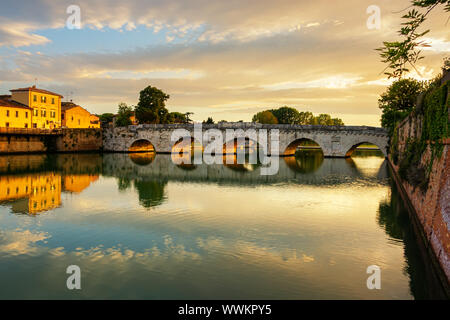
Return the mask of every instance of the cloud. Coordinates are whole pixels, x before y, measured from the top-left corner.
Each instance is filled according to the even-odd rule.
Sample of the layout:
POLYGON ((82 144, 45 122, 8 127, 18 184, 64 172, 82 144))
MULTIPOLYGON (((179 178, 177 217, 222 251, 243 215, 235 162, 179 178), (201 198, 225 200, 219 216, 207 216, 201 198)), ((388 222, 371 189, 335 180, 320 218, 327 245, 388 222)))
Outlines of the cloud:
MULTIPOLYGON (((373 2, 357 0, 332 5, 326 0, 312 2, 287 0, 218 1, 195 0, 183 2, 157 0, 144 2, 133 0, 127 2, 99 0, 95 1, 79 0, 82 23, 89 41, 80 40, 75 50, 44 50, 46 45, 59 48, 59 41, 48 34, 40 35, 40 30, 63 30, 67 16, 65 9, 72 1, 14 1, 0 16, 0 46, 28 46, 7 54, 0 53, 0 70, 5 76, 0 84, 0 89, 6 91, 16 86, 28 85, 37 77, 39 85, 63 93, 74 92, 73 98, 95 112, 113 111, 120 100, 136 104, 139 91, 149 84, 156 85, 171 95, 168 105, 172 111, 195 111, 194 119, 201 120, 212 114, 229 114, 229 120, 250 119, 253 111, 286 104, 318 113, 348 114, 352 125, 356 114, 373 116, 372 121, 358 124, 378 125, 377 97, 388 83, 382 74, 383 66, 375 49, 385 40, 395 39, 401 16, 392 12, 407 8, 408 0, 395 2, 384 0, 378 3, 382 10, 382 30, 368 30, 366 26, 366 8, 373 2), (119 42, 114 50, 98 51, 102 41, 107 43, 110 29, 129 35, 140 34, 135 47, 124 46, 119 42), (161 35, 161 42, 144 45, 139 41, 155 33, 161 35), (39 54, 32 47, 37 44, 44 47, 39 54), (17 28, 11 28, 7 22, 17 23, 17 28), (42 15, 34 15, 38 7, 42 15), (11 31, 20 33, 12 37, 11 31)), ((429 72, 439 70, 442 60, 442 53, 449 52, 444 15, 434 14, 423 28, 430 28, 434 51, 429 51, 419 67, 422 77, 432 76, 429 72)), ((73 37, 72 31, 66 30, 67 37, 73 37)))
POLYGON ((52 41, 45 37, 40 35, 29 32, 34 29, 34 27, 23 23, 18 23, 11 21, 2 21, 0 18, 0 47, 2 46, 21 47, 33 45, 43 45, 52 41))
POLYGON ((0 231, 0 253, 14 256, 17 255, 31 254, 37 252, 39 247, 36 243, 42 242, 46 240, 50 237, 47 232, 35 232, 28 230, 18 230, 12 230, 0 231))

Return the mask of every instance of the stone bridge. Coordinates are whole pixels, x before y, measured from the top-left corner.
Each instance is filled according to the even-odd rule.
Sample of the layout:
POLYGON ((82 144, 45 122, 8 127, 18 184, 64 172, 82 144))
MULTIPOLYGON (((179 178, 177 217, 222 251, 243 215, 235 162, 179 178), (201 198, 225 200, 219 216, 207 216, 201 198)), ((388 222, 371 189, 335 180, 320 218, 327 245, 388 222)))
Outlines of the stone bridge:
POLYGON ((268 133, 268 155, 292 155, 299 146, 305 141, 312 141, 318 144, 326 157, 348 157, 360 145, 364 143, 375 144, 387 157, 388 139, 387 132, 381 128, 362 126, 324 126, 302 125, 271 125, 251 123, 223 123, 217 124, 202 125, 200 130, 194 131, 195 124, 148 124, 123 127, 113 127, 105 128, 103 134, 103 145, 104 151, 117 152, 127 152, 136 150, 134 146, 150 145, 158 153, 172 153, 178 141, 172 141, 172 135, 175 130, 184 132, 184 136, 202 147, 205 151, 212 149, 210 145, 216 141, 218 134, 223 136, 225 144, 234 141, 244 133, 250 140, 255 140, 250 133, 264 128, 268 133), (275 142, 279 142, 279 149, 273 152, 272 146, 275 142), (278 129, 278 136, 273 132, 278 129))

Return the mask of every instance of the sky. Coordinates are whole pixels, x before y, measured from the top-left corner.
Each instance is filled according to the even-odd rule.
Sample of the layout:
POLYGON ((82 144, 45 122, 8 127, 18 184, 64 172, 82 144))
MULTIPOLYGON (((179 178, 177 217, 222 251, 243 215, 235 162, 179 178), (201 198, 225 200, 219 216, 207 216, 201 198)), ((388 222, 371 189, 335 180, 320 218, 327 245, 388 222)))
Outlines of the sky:
MULTIPOLYGON (((382 73, 385 67, 374 49, 380 47, 383 41, 396 41, 402 16, 410 5, 410 0, 317 0, 313 1, 301 0, 191 0, 187 1, 157 0, 69 0, 0 0, 0 94, 8 94, 10 89, 33 85, 62 94, 65 101, 72 100, 94 113, 116 112, 118 103, 137 104, 140 90, 149 85, 156 86, 171 96, 166 105, 169 111, 193 112, 193 120, 201 121, 210 116, 215 120, 250 121, 256 112, 286 105, 316 114, 327 113, 340 118, 348 125, 362 125, 379 126, 380 112, 377 99, 390 83, 382 73), (81 29, 67 28, 73 12, 66 13, 70 4, 80 7, 81 29), (367 22, 374 13, 366 10, 374 5, 380 8, 380 28, 368 28, 367 22)), ((420 73, 413 72, 410 76, 420 79, 430 79, 439 73, 445 56, 450 56, 450 21, 441 6, 431 13, 423 28, 432 30, 425 38, 431 46, 424 51, 425 58, 416 66, 420 73)))

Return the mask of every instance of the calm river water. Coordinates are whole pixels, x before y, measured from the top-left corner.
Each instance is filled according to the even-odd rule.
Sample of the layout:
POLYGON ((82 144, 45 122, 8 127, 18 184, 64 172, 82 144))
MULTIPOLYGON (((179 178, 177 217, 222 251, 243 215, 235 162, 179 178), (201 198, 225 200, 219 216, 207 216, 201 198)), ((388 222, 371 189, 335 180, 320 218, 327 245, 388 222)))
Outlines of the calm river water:
POLYGON ((418 299, 440 296, 429 262, 420 249, 407 213, 391 180, 387 164, 379 151, 358 151, 351 159, 324 159, 319 151, 307 151, 295 157, 281 158, 279 174, 272 176, 261 176, 259 165, 174 165, 169 155, 133 154, 77 154, 0 156, 0 299, 53 299, 58 298, 79 299, 309 299, 418 299), (81 268, 81 290, 68 291, 66 268, 75 264, 81 268), (366 268, 374 264, 381 268, 381 290, 368 290, 366 268))

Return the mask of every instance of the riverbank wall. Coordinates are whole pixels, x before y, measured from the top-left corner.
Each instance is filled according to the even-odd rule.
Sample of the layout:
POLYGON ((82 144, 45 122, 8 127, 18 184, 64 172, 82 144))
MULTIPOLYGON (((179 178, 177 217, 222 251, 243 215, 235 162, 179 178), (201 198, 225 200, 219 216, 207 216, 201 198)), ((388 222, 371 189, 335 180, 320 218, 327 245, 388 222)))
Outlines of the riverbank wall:
POLYGON ((450 81, 433 92, 428 94, 423 101, 423 106, 419 107, 418 111, 411 114, 398 125, 392 139, 388 159, 395 173, 397 183, 404 194, 409 205, 420 224, 423 237, 431 254, 435 256, 440 269, 444 284, 448 289, 450 285, 450 154, 448 132, 448 123, 450 119, 448 111, 450 104, 450 81))
POLYGON ((42 153, 49 152, 76 152, 101 151, 103 148, 102 129, 64 129, 52 130, 3 128, 0 132, 0 154, 42 153))

